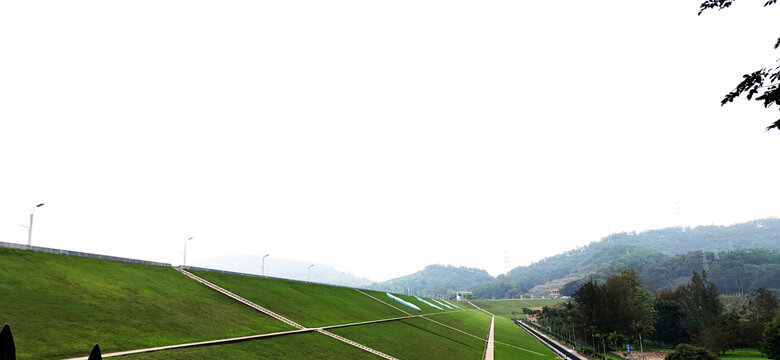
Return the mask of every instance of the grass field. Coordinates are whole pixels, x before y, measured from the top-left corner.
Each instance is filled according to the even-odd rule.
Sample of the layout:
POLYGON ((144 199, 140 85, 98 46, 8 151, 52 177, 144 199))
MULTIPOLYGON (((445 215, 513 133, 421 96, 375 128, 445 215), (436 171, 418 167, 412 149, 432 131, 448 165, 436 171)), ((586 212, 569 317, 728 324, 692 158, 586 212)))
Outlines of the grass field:
POLYGON ((552 351, 519 327, 509 319, 496 316, 494 326, 496 346, 496 359, 509 359, 513 358, 530 359, 553 359, 557 358, 552 351))
POLYGON ((253 277, 205 271, 193 271, 193 273, 259 305, 267 308, 300 324, 309 327, 317 327, 405 316, 406 315, 368 297, 353 289, 295 281, 272 278, 253 277))
POLYGON ((104 353, 115 351, 287 330, 291 327, 240 304, 192 280, 170 268, 0 248, 0 324, 9 323, 13 333, 19 359, 58 358, 87 355, 94 344, 99 343, 104 353))
MULTIPOLYGON (((19 359, 38 359, 86 356, 94 343, 99 343, 103 353, 291 330, 290 326, 252 309, 191 279, 172 268, 0 248, 0 323, 11 323, 19 359)), ((336 328, 330 331, 401 359, 478 359, 482 357, 490 323, 490 316, 466 304, 457 304, 464 309, 435 309, 411 296, 395 295, 420 307, 419 313, 387 297, 385 293, 294 281, 203 271, 192 271, 199 276, 307 327, 318 327, 400 317, 410 314, 427 316, 435 322, 417 318, 336 328)), ((224 344, 154 352, 122 357, 128 359, 193 359, 216 358, 243 359, 272 358, 299 359, 340 358, 349 359, 369 359, 378 357, 319 333, 311 332, 224 344)), ((548 359, 552 353, 507 319, 496 317, 496 358, 548 359)))
POLYGON ((178 359, 184 360, 217 359, 321 359, 325 358, 338 359, 382 359, 382 358, 319 333, 311 332, 307 333, 290 335, 241 342, 230 344, 163 351, 120 357, 119 359, 135 360, 178 359))
POLYGON ((722 359, 745 360, 765 360, 768 358, 756 349, 736 349, 727 351, 725 355, 718 357, 722 359))
POLYGON ((421 318, 414 318, 406 320, 335 329, 331 332, 358 342, 392 356, 401 359, 480 359, 485 345, 484 341, 433 323, 421 318))
POLYGON ((567 301, 567 299, 538 299, 534 300, 478 300, 471 302, 485 310, 494 314, 495 315, 510 319, 514 317, 524 318, 522 312, 522 308, 526 308, 550 306, 567 301), (516 315, 511 314, 514 311, 516 315))

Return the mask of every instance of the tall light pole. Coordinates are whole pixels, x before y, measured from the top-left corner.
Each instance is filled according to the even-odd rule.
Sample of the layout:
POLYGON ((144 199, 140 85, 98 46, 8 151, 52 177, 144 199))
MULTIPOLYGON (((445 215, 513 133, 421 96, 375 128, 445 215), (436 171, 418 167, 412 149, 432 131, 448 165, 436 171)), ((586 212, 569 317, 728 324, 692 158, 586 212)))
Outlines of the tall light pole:
POLYGON ((31 240, 33 225, 33 216, 35 209, 44 205, 45 204, 41 203, 31 208, 30 217, 28 231, 28 247, 32 246, 31 245, 31 240))
POLYGON ((308 280, 310 283, 311 279, 311 268, 315 266, 314 264, 311 264, 308 269, 308 280))
POLYGON ((265 276, 264 275, 264 262, 265 258, 269 256, 271 254, 267 254, 263 256, 261 262, 261 275, 265 276))
POLYGON ((183 266, 186 266, 186 256, 187 246, 187 242, 193 239, 193 237, 189 237, 186 241, 185 239, 184 247, 183 260, 183 266))
POLYGON ((343 285, 343 278, 344 272, 341 272, 340 281, 340 285, 344 286, 343 285))

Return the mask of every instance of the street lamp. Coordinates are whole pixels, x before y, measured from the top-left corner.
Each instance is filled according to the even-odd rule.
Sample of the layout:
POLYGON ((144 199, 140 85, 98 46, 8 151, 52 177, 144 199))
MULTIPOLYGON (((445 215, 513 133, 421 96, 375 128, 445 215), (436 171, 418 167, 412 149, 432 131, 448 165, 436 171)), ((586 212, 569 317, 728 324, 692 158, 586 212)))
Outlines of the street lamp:
POLYGON ((193 239, 193 237, 189 237, 186 241, 185 239, 184 247, 183 260, 183 266, 186 266, 186 256, 187 246, 187 242, 193 239))
POLYGON ((265 276, 264 275, 264 262, 265 258, 269 256, 271 254, 267 254, 263 256, 261 262, 261 275, 265 276))
POLYGON ((311 264, 308 269, 308 280, 310 283, 311 279, 311 268, 315 266, 314 264, 311 264))
POLYGON ((28 230, 28 247, 32 246, 31 245, 31 240, 33 224, 33 216, 35 209, 44 205, 45 204, 41 203, 31 208, 30 214, 30 218, 28 230))

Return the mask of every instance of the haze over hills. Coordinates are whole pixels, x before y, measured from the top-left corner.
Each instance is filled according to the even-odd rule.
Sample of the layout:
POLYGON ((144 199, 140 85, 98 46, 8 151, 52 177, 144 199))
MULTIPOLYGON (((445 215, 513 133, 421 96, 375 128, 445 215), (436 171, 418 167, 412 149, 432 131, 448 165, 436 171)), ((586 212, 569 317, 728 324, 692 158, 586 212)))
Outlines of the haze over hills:
POLYGON ((429 265, 422 270, 412 274, 383 282, 379 283, 375 283, 370 287, 382 290, 394 291, 416 295, 434 295, 449 294, 460 290, 464 290, 487 283, 494 279, 486 270, 463 267, 457 267, 449 265, 429 265))
POLYGON ((625 267, 635 268, 645 280, 646 285, 655 291, 661 288, 672 288, 688 281, 692 271, 709 270, 710 279, 716 282, 721 292, 728 293, 752 291, 759 287, 780 288, 780 219, 768 218, 727 226, 700 226, 692 228, 667 228, 649 231, 612 234, 597 242, 544 259, 530 265, 517 267, 506 273, 490 279, 482 277, 470 278, 459 287, 456 279, 464 275, 456 271, 440 272, 422 271, 411 275, 372 285, 379 289, 390 289, 401 286, 409 288, 411 292, 434 293, 468 289, 481 298, 513 298, 521 294, 540 296, 548 295, 550 289, 560 288, 564 295, 573 292, 582 280, 591 277, 602 279, 625 267), (449 279, 433 278, 438 276, 449 276, 449 279), (444 288, 440 284, 451 284, 444 288))
MULTIPOLYGON (((238 255, 236 256, 220 256, 190 264, 193 266, 237 272, 251 274, 261 275, 261 263, 262 255, 238 255)), ((304 281, 308 281, 310 262, 280 258, 270 256, 265 258, 265 276, 304 281)), ((359 287, 365 287, 373 282, 369 279, 356 276, 348 272, 340 271, 329 265, 316 263, 312 268, 310 281, 325 284, 359 287)))

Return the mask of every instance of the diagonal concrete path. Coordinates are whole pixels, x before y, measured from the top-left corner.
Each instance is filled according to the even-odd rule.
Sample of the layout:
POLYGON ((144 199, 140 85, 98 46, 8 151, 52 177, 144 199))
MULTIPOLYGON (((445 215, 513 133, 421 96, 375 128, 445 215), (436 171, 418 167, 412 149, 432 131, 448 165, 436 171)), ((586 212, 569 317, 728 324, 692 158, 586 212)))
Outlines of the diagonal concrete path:
MULTIPOLYGON (((191 278, 234 299, 244 304, 264 313, 301 330, 312 330, 304 327, 284 317, 256 304, 237 295, 212 283, 193 274, 181 268, 176 268, 181 272, 191 278)), ((364 345, 337 335, 327 331, 322 328, 313 329, 313 330, 363 350, 389 360, 398 360, 398 359, 364 345)), ((375 322, 388 321, 388 320, 373 321, 375 322)), ((407 318, 410 316, 398 318, 399 319, 407 318)), ((365 322, 369 323, 373 322, 365 322)))
POLYGON ((304 329, 305 327, 269 310, 239 296, 206 280, 199 277, 191 273, 180 267, 176 267, 177 270, 187 276, 201 283, 250 307, 298 329, 304 329))

